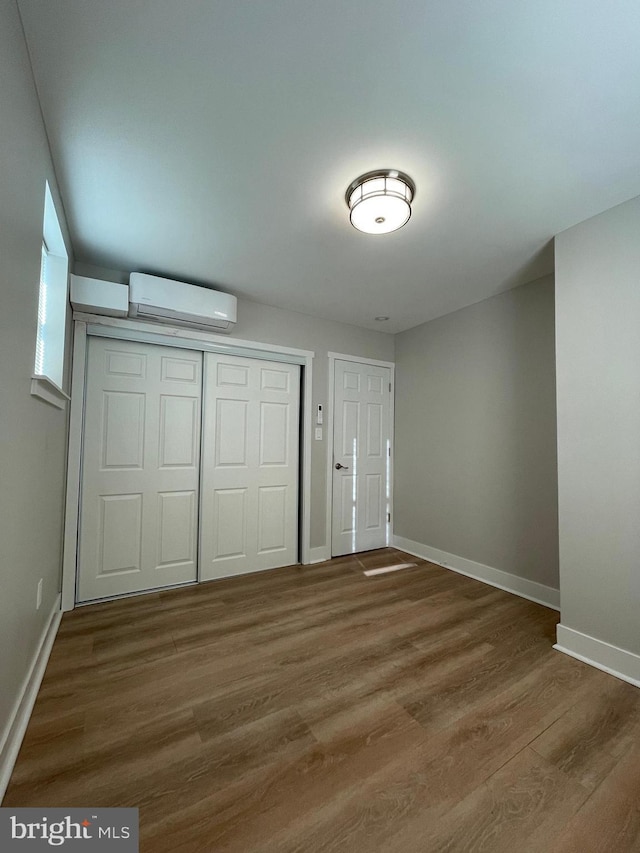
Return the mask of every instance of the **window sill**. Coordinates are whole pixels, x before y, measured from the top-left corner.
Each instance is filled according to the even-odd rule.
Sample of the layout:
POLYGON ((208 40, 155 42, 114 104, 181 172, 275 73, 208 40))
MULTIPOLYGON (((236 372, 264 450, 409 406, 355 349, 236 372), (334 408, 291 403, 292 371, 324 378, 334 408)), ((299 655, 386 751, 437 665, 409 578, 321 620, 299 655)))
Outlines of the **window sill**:
POLYGON ((64 409, 70 398, 61 388, 46 376, 33 374, 31 382, 31 395, 36 397, 60 409, 64 409))

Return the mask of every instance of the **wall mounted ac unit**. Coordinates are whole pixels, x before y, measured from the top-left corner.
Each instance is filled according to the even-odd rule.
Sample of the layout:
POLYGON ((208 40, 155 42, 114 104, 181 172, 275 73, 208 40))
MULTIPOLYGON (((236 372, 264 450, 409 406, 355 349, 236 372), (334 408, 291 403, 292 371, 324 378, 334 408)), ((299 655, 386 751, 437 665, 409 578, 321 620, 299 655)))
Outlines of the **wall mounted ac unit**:
POLYGON ((237 322, 237 300, 235 296, 181 282, 141 273, 131 273, 129 284, 129 316, 175 325, 187 326, 219 332, 230 332, 237 322))

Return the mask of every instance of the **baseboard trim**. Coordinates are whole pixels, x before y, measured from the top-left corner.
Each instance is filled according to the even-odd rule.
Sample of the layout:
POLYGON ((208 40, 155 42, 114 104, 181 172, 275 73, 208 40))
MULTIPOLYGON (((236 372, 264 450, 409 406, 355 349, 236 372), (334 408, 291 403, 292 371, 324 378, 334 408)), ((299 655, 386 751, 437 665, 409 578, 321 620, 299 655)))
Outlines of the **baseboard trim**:
POLYGON ((640 655, 628 651, 558 623, 557 628, 557 642, 554 646, 555 649, 631 684, 640 688, 640 655))
POLYGON ((58 595, 55 602, 17 699, 4 731, 0 748, 0 804, 4 797, 32 712, 62 616, 60 595, 58 595))
POLYGON ((526 599, 558 611, 560 610, 560 594, 559 590, 471 560, 451 554, 421 543, 395 535, 393 539, 394 547, 405 552, 429 561, 448 569, 517 595, 526 599))
POLYGON ((332 558, 329 545, 321 546, 309 548, 309 562, 306 564, 314 564, 326 561, 332 558))

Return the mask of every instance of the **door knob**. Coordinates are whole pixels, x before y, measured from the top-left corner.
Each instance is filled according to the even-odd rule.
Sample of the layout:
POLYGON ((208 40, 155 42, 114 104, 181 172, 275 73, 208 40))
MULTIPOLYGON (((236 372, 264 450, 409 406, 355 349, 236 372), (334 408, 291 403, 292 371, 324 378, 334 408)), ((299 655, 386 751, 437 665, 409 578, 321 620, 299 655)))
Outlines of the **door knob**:
POLYGON ((343 466, 342 464, 338 463, 335 464, 335 469, 338 470, 339 470, 343 469, 348 470, 348 466, 343 466))

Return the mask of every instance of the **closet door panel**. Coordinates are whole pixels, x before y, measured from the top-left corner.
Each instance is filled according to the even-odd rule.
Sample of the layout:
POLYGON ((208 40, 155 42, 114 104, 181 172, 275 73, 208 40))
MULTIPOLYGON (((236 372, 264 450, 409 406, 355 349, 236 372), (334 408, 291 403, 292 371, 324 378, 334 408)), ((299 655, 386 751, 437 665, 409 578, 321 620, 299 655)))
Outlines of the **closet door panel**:
POLYGON ((205 396, 202 449, 201 576, 204 580, 297 563, 300 375, 298 366, 205 353, 205 396))
POLYGON ((88 343, 78 581, 78 601, 86 601, 196 580, 202 380, 202 354, 173 348, 90 336, 88 343))

